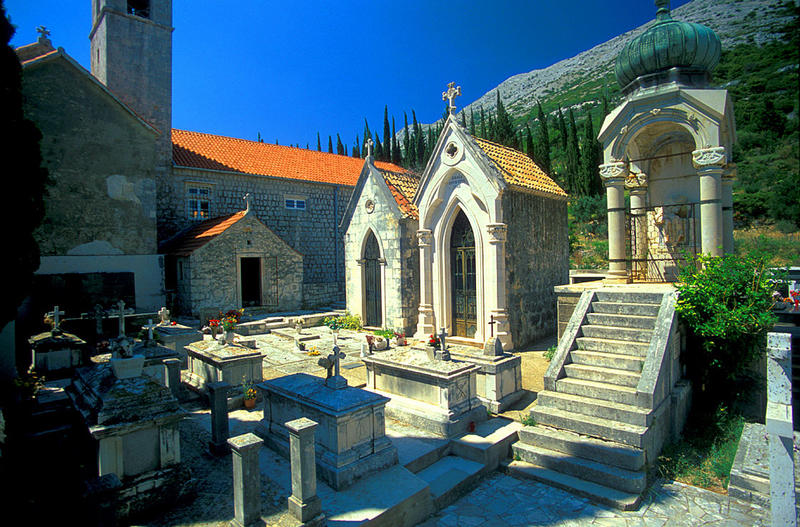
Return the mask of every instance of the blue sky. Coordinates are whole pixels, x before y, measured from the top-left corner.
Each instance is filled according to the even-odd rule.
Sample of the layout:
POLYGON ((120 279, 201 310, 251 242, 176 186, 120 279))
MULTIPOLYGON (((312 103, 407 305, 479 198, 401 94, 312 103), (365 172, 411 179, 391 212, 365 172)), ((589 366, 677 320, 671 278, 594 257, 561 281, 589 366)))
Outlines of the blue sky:
MULTIPOLYGON (((649 0, 567 1, 542 0, 448 1, 433 0, 367 1, 174 0, 173 9, 173 127, 254 140, 259 132, 266 141, 315 146, 318 131, 326 149, 328 135, 341 134, 349 149, 367 117, 372 130, 382 131, 384 104, 402 128, 403 112, 414 109, 421 122, 432 122, 441 116, 444 106, 440 95, 452 80, 462 87, 463 96, 455 101, 461 108, 510 76, 550 65, 654 19, 655 7, 649 0)), ((6 10, 18 31, 11 43, 14 47, 36 41, 35 27, 45 24, 51 32, 51 40, 88 69, 91 0, 5 0, 6 10)), ((673 9, 688 0, 673 0, 673 9)))

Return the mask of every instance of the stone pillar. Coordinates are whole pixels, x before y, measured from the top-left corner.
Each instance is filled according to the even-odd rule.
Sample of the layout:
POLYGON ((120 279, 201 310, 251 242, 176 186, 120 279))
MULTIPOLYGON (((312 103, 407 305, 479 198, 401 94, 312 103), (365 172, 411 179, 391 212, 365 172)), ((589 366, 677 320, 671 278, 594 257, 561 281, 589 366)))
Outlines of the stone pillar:
POLYGON ((766 427, 769 442, 770 502, 773 526, 796 526, 794 449, 793 448, 791 341, 791 335, 787 333, 769 333, 767 347, 767 400, 766 427))
POLYGON ((734 252, 733 223, 733 185, 736 178, 736 165, 733 163, 728 163, 726 170, 722 177, 722 223, 723 249, 725 254, 731 254, 734 252))
POLYGON ((240 527, 244 527, 256 524, 260 520, 261 502, 261 475, 259 463, 259 453, 263 440, 250 432, 227 440, 232 453, 234 506, 234 519, 231 523, 240 527))
POLYGON ((633 248, 632 279, 647 279, 647 250, 649 242, 647 238, 647 220, 646 211, 647 177, 645 173, 629 174, 624 186, 629 190, 630 196, 631 230, 631 236, 634 240, 633 248))
POLYGON ((493 315, 495 323, 495 336, 500 339, 504 349, 513 349, 513 340, 508 323, 508 314, 506 308, 506 284, 505 245, 507 233, 507 225, 503 223, 495 223, 486 225, 488 244, 486 251, 486 275, 490 278, 485 282, 484 301, 492 302, 494 306, 489 305, 485 312, 484 327, 476 336, 482 336, 482 340, 486 340, 487 324, 493 315))
POLYGON ((211 411, 212 438, 209 447, 211 452, 216 455, 221 455, 227 452, 226 442, 229 437, 228 408, 227 403, 227 397, 230 386, 227 382, 215 382, 207 384, 209 395, 211 411))
POLYGON ((700 181, 700 197, 701 247, 702 253, 715 256, 721 256, 723 243, 722 230, 723 225, 722 214, 722 203, 721 180, 726 162, 726 154, 724 146, 696 150, 692 153, 693 157, 693 163, 698 173, 700 181))
POLYGON ((177 358, 170 358, 162 360, 166 370, 166 385, 170 390, 173 396, 177 399, 180 393, 181 381, 180 372, 181 360, 177 358))
POLYGON ((419 316, 418 320, 417 331, 414 338, 418 340, 426 340, 429 335, 435 332, 434 310, 432 305, 433 295, 432 273, 433 269, 432 260, 432 231, 428 229, 421 229, 417 231, 417 236, 420 253, 420 295, 419 316))
POLYGON ((304 525, 315 524, 321 524, 324 518, 321 513, 321 503, 316 491, 315 429, 319 425, 306 417, 284 423, 290 435, 290 451, 292 494, 288 499, 288 508, 290 513, 300 522, 304 525))
POLYGON ((600 165, 600 175, 606 188, 607 200, 609 255, 609 277, 606 281, 614 283, 622 283, 627 282, 625 239, 625 211, 624 186, 628 170, 627 163, 616 161, 600 165))

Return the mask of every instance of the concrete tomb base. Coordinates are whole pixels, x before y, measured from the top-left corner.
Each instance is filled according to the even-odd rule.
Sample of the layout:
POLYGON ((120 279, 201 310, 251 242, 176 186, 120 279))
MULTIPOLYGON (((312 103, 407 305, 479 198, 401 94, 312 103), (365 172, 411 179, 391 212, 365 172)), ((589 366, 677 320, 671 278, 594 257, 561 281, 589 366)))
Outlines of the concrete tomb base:
POLYGON ((364 476, 396 464, 398 459, 397 450, 385 434, 385 420, 384 415, 387 398, 369 391, 351 387, 336 389, 326 386, 325 379, 302 373, 265 381, 257 386, 264 397, 264 416, 257 430, 258 434, 264 438, 266 444, 288 458, 289 454, 289 432, 285 426, 287 422, 305 417, 319 423, 316 433, 316 463, 318 476, 336 490, 345 488, 364 476))
POLYGON ((188 356, 188 370, 183 377, 191 389, 207 395, 207 384, 213 382, 227 382, 231 387, 231 393, 236 394, 242 391, 236 389, 241 386, 243 381, 258 383, 263 379, 262 366, 262 356, 260 352, 247 347, 234 344, 223 344, 214 340, 206 340, 193 343, 184 347, 188 356))
POLYGON ((387 416, 444 437, 453 437, 467 432, 478 423, 487 419, 486 410, 477 396, 476 377, 481 367, 468 362, 449 360, 431 360, 427 353, 412 349, 398 349, 362 358, 367 368, 367 389, 391 398, 386 407, 387 416))
POLYGON ((31 347, 32 353, 31 363, 36 371, 50 379, 70 376, 75 368, 85 365, 88 361, 89 350, 86 342, 75 335, 56 331, 58 332, 45 332, 31 337, 28 341, 31 347))
POLYGON ((173 325, 159 325, 155 330, 159 335, 164 346, 171 349, 177 353, 181 360, 181 368, 185 370, 188 366, 188 356, 184 346, 203 340, 203 335, 201 331, 191 327, 179 324, 173 325))
POLYGON ((451 352, 452 359, 468 362, 480 366, 476 378, 476 386, 478 398, 488 410, 494 413, 502 412, 522 397, 521 364, 521 357, 503 352, 499 339, 491 338, 487 342, 483 350, 476 348, 475 353, 457 352, 451 352))

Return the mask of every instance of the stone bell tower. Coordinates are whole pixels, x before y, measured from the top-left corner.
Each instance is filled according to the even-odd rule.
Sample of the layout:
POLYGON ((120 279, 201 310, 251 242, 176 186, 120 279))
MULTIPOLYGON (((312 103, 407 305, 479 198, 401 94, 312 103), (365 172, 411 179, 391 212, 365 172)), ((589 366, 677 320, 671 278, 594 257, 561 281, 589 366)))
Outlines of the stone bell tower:
POLYGON ((108 87, 110 91, 150 124, 160 130, 158 166, 169 167, 171 163, 172 30, 172 0, 92 0, 92 29, 90 35, 91 73, 108 87))

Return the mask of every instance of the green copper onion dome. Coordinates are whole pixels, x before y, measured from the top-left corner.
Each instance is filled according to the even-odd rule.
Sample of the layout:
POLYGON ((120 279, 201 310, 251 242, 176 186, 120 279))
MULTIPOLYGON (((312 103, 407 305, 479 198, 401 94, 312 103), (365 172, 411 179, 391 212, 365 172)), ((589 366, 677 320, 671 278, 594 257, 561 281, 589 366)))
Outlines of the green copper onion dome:
POLYGON ((655 24, 627 44, 616 60, 615 72, 619 85, 624 88, 640 76, 656 73, 674 68, 684 68, 701 73, 710 73, 719 62, 721 50, 720 40, 710 28, 700 24, 676 21, 671 18, 669 8, 669 0, 656 0, 657 12, 655 24))

